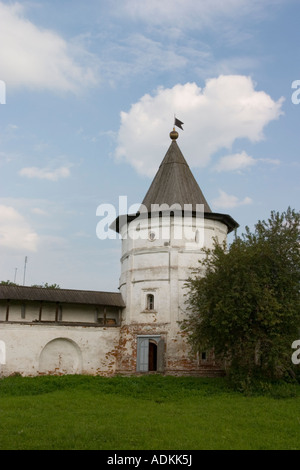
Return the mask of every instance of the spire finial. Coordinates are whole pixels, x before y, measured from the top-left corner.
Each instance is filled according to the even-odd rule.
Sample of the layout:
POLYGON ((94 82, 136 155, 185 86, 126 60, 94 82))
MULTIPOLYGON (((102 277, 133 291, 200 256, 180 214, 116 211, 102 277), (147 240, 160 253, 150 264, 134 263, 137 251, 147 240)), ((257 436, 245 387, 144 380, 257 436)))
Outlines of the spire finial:
POLYGON ((178 119, 177 119, 175 115, 174 116, 174 124, 173 131, 171 131, 170 136, 170 137, 172 140, 176 140, 177 139, 179 135, 177 131, 175 130, 175 126, 176 126, 183 130, 183 128, 182 126, 184 123, 178 119))
POLYGON ((171 140, 173 141, 177 139, 179 135, 177 131, 176 132, 175 127, 173 127, 173 131, 171 131, 169 135, 170 135, 171 140))

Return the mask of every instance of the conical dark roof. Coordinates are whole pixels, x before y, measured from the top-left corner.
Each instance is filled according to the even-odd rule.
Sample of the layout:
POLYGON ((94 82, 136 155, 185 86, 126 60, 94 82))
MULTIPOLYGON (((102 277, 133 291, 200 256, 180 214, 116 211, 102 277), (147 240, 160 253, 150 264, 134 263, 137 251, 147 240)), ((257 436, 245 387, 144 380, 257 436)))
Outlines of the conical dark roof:
POLYGON ((207 219, 219 221, 226 225, 229 233, 237 228, 239 225, 230 215, 217 213, 212 212, 184 157, 176 141, 178 134, 174 129, 170 134, 172 142, 146 194, 139 211, 135 214, 120 215, 109 228, 119 232, 122 226, 129 223, 138 217, 142 213, 149 218, 157 210, 160 214, 164 209, 157 209, 157 205, 161 207, 164 203, 172 210, 175 204, 180 205, 181 211, 191 211, 194 213, 201 212, 202 208, 196 206, 204 204, 204 218, 207 219), (185 204, 190 206, 185 208, 185 204))
POLYGON ((176 141, 173 140, 158 170, 142 203, 146 207, 148 211, 151 211, 151 205, 156 204, 166 204, 171 207, 174 204, 179 204, 183 211, 185 204, 192 204, 192 210, 196 212, 196 204, 204 204, 204 212, 212 212, 186 161, 176 141))

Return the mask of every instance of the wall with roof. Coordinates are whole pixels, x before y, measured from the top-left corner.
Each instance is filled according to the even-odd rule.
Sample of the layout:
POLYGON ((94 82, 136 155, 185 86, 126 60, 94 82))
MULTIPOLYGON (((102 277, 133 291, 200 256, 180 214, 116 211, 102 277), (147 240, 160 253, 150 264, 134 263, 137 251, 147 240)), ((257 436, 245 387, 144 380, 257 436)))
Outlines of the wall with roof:
POLYGON ((62 322, 92 324, 105 324, 105 321, 111 325, 118 325, 120 318, 120 310, 118 307, 106 306, 100 306, 76 304, 70 304, 57 302, 44 302, 23 300, 0 300, 0 322, 6 321, 10 321, 26 323, 42 321, 47 322, 53 322, 58 320, 62 322))
POLYGON ((5 346, 6 363, 1 365, 0 374, 5 377, 17 373, 26 376, 33 376, 41 374, 74 374, 111 375, 115 372, 116 364, 115 350, 119 342, 119 327, 98 327, 53 325, 39 323, 35 324, 1 323, 0 330, 0 340, 5 346))

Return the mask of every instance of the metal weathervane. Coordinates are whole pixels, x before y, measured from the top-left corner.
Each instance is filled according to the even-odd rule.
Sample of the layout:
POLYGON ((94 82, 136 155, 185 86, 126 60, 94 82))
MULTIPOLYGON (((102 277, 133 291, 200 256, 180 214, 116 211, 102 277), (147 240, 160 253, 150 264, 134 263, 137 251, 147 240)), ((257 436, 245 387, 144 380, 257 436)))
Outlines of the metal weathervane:
POLYGON ((178 119, 174 116, 174 126, 175 126, 183 130, 184 130, 182 126, 184 123, 178 119))

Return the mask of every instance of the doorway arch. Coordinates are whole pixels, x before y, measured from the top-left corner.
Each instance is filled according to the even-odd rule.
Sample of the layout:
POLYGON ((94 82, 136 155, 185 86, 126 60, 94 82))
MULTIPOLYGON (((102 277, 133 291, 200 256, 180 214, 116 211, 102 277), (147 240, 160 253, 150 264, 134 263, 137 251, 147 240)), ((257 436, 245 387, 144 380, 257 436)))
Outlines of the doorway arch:
POLYGON ((148 352, 149 358, 149 363, 148 361, 149 366, 148 370, 151 371, 157 371, 157 342, 154 340, 150 339, 149 342, 149 354, 148 352))
POLYGON ((159 335, 137 335, 137 345, 136 368, 137 372, 147 372, 151 371, 164 372, 165 345, 165 340, 159 335))

